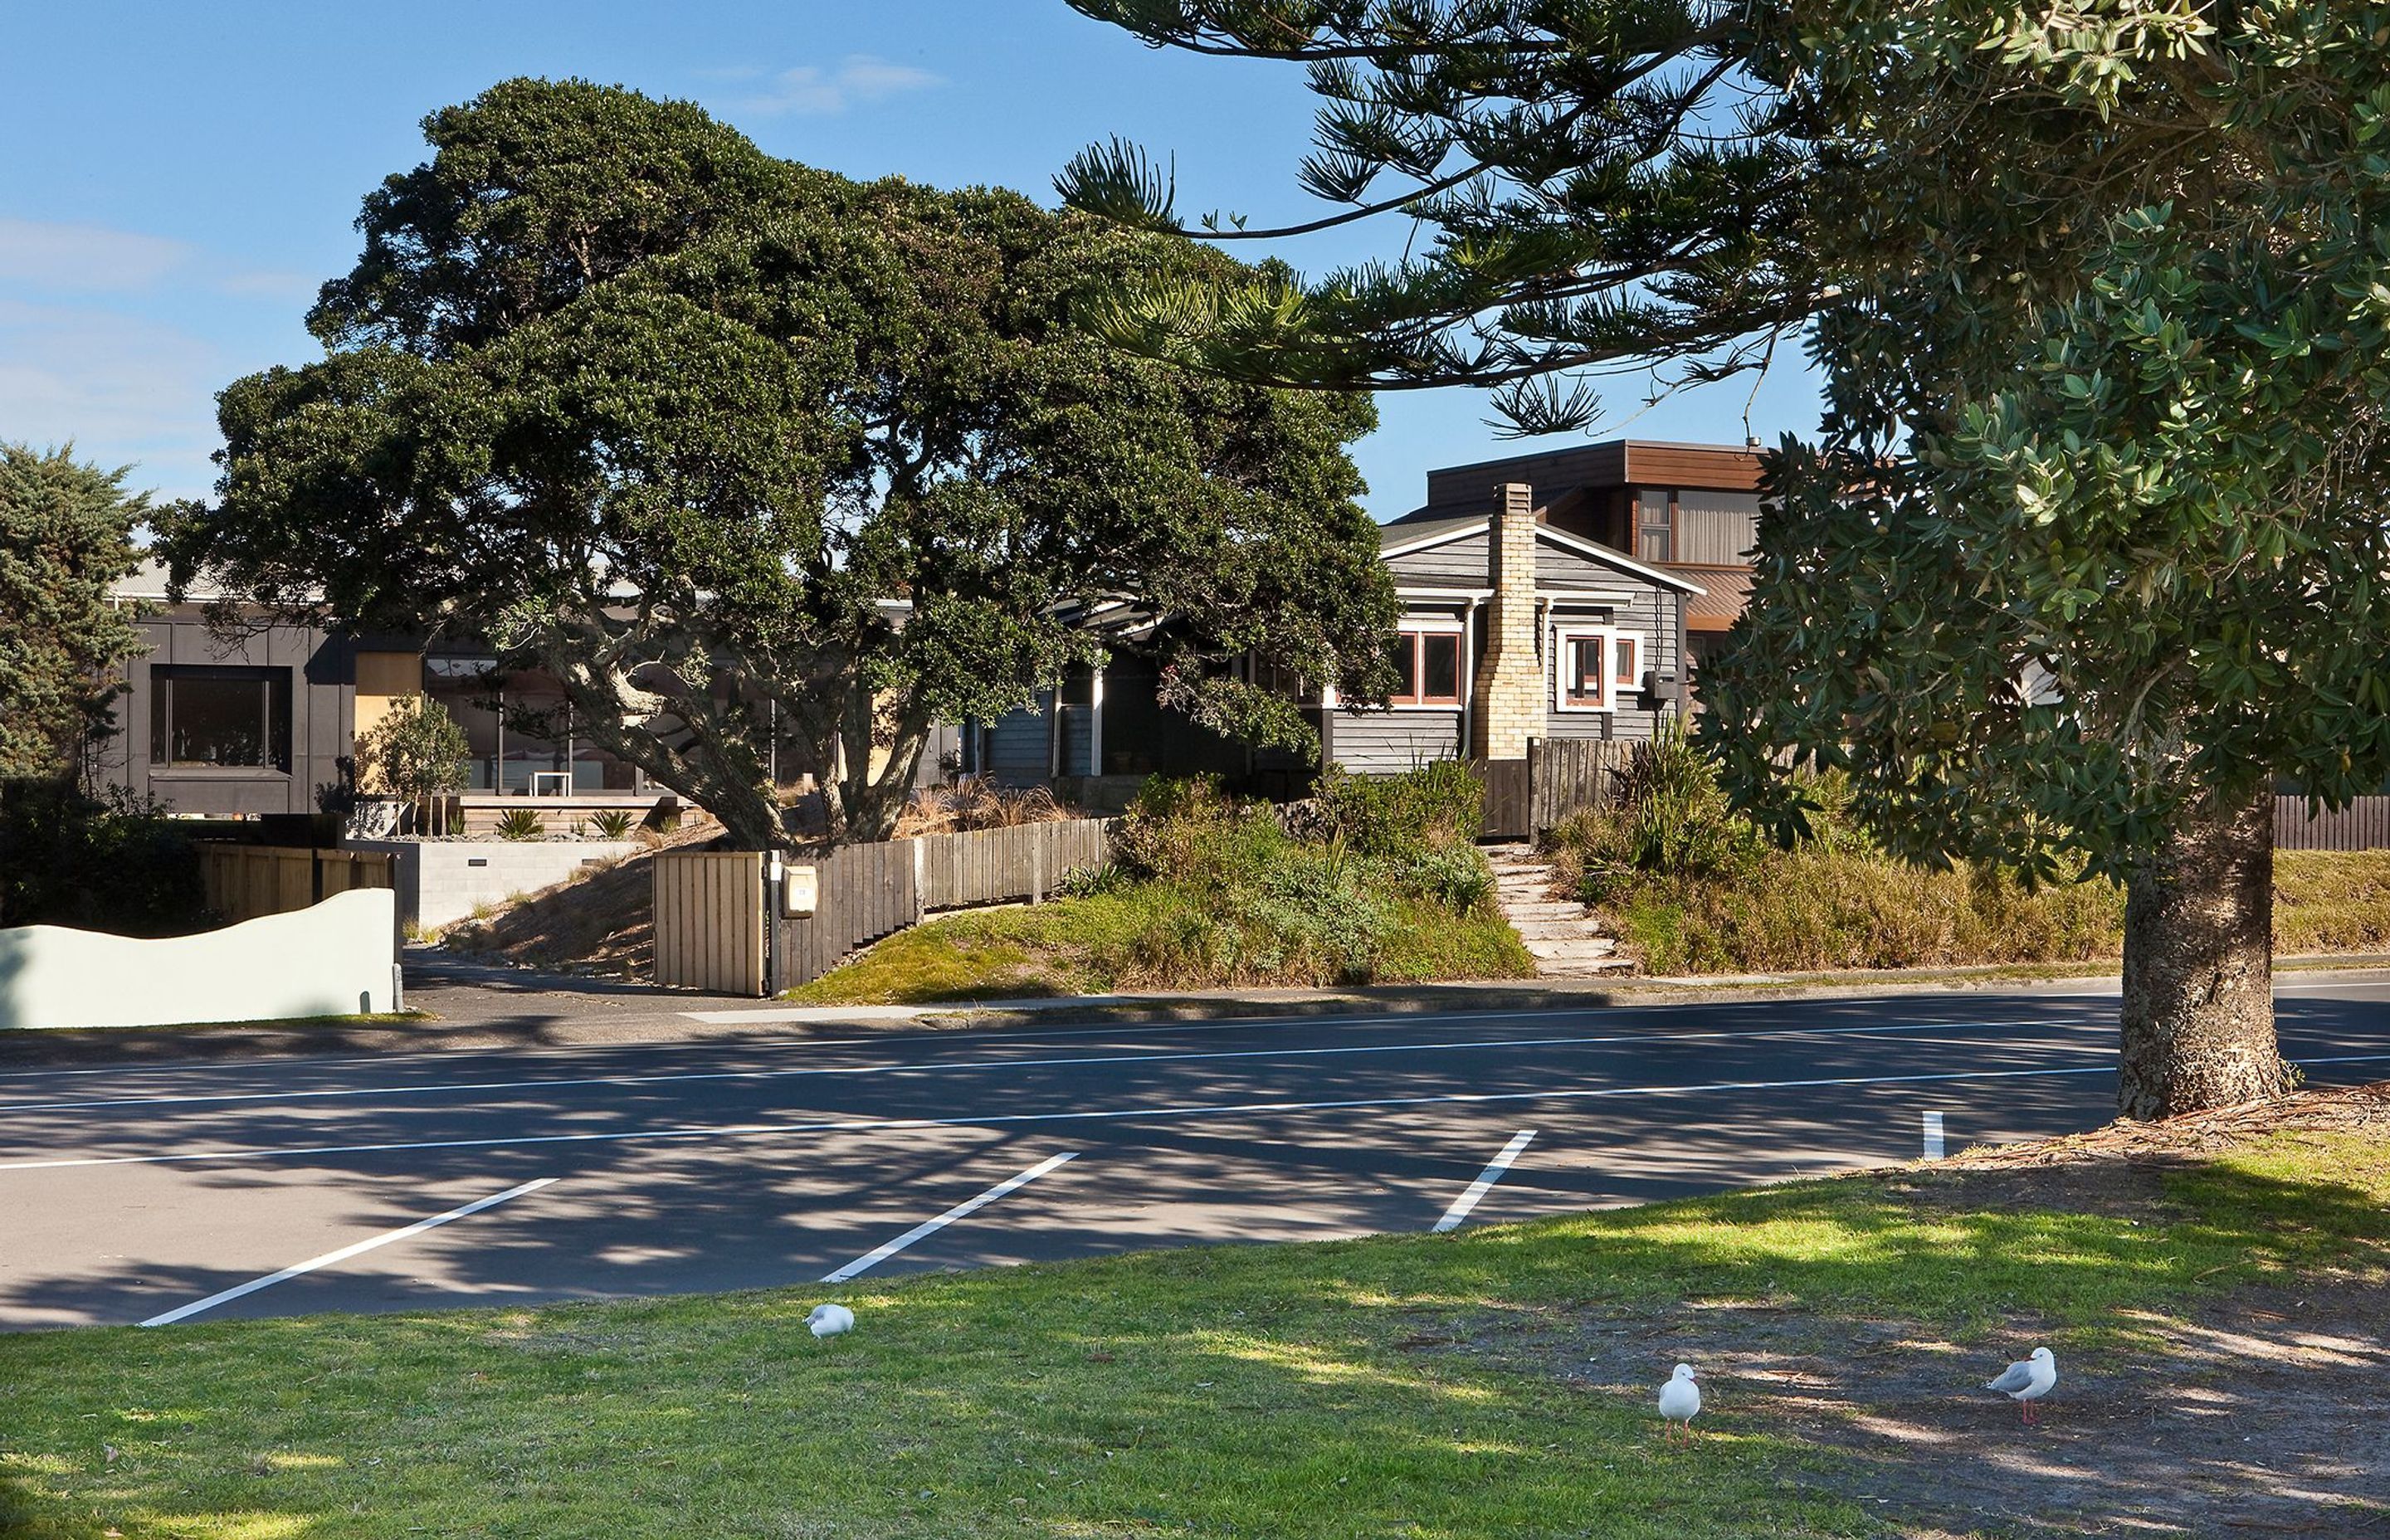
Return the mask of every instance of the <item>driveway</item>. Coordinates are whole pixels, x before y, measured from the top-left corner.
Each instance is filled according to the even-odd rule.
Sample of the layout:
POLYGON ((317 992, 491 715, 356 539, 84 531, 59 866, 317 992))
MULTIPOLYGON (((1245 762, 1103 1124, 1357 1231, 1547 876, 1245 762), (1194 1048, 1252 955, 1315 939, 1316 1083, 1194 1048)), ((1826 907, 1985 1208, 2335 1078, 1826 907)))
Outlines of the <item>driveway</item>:
MULTIPOLYGON (((769 1008, 626 993, 588 995, 517 979, 475 1046, 0 1066, 0 1325, 16 1328, 548 1301, 818 1283, 832 1295, 908 1270, 980 1266, 1196 1243, 1314 1239, 1499 1222, 1916 1159, 1929 1149, 2038 1137, 2101 1124, 2113 1110, 2114 985, 2082 982, 1891 998, 1495 1010, 942 1031, 796 1027, 769 1008), (709 1018, 704 1036, 659 1030, 683 1012, 709 1018)), ((2390 1074, 2390 974, 2286 978, 2279 993, 2285 1051, 2319 1084, 2390 1074)))

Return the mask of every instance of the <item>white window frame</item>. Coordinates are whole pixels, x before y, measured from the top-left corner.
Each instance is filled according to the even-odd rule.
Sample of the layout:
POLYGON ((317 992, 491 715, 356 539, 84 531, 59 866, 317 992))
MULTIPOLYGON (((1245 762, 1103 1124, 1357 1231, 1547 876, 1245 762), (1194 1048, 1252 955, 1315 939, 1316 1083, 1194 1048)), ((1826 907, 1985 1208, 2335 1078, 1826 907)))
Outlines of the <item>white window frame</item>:
POLYGON ((1548 649, 1551 705, 1555 712, 1574 713, 1604 713, 1618 711, 1620 694, 1640 695, 1642 674, 1651 667, 1649 633, 1605 624, 1562 623, 1550 626, 1551 644, 1548 649), (1603 691, 1598 703, 1570 699, 1567 661, 1580 641, 1599 644, 1603 691), (1622 646, 1632 648, 1633 668, 1623 674, 1620 670, 1622 646))
MULTIPOLYGON (((1470 694, 1468 648, 1464 623, 1457 618, 1438 616, 1405 616, 1396 622, 1397 636, 1450 635, 1459 639, 1456 646, 1456 697, 1450 700, 1405 699, 1399 691, 1389 697, 1389 707, 1392 711, 1453 712, 1463 709, 1470 694)), ((1421 643, 1414 639, 1410 645, 1415 665, 1406 682, 1407 687, 1422 684, 1421 643)))

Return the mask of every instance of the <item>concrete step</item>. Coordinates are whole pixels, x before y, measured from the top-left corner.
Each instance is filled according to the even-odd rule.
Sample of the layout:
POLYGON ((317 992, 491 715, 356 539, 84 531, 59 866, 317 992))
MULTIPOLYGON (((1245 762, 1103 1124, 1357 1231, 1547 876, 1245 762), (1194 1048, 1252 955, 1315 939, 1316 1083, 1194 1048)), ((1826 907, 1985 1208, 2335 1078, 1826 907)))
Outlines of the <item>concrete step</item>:
POLYGON ((1612 956, 1616 952, 1616 943, 1608 938, 1559 940, 1522 939, 1528 953, 1539 961, 1592 959, 1612 956))
POLYGON ((1573 903, 1551 902, 1536 904, 1506 905, 1502 906, 1505 918, 1515 925, 1534 922, 1584 924, 1589 918, 1584 905, 1573 903))
POLYGON ((1620 956, 1557 961, 1539 966, 1538 976, 1548 978, 1592 977, 1632 969, 1633 965, 1630 959, 1620 956))
POLYGON ((1585 940, 1609 940, 1596 928, 1582 921, 1522 921, 1513 919, 1510 923, 1513 930, 1531 946, 1539 942, 1560 943, 1585 940))

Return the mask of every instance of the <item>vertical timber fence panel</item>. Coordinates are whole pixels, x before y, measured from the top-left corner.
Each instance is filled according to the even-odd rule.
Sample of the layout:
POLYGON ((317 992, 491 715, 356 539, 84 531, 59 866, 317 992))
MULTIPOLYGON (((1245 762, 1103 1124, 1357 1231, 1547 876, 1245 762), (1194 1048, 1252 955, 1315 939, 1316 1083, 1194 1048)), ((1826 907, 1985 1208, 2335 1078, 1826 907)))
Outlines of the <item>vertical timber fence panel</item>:
POLYGON ((796 853, 790 861, 816 869, 816 910, 809 917, 789 917, 773 925, 774 977, 781 986, 807 982, 829 971, 863 946, 918 923, 929 912, 1041 897, 1073 868, 1095 866, 1106 860, 1111 819, 1087 819, 930 836, 906 841, 842 846, 810 856, 796 853))
POLYGON ((1618 772, 1625 767, 1635 746, 1628 741, 1583 738, 1547 738, 1535 742, 1533 799, 1536 831, 1551 828, 1575 811, 1609 808, 1614 801, 1618 772))
POLYGON ((2390 796, 2378 795, 2355 798, 2346 809, 2319 811, 2311 817, 2306 798, 2294 796, 2277 796, 2275 813, 2275 845, 2281 850, 2365 851, 2390 849, 2390 796))
POLYGON ((718 994, 760 997, 766 994, 765 856, 759 852, 670 853, 658 855, 653 862, 653 959, 655 982, 660 985, 690 988, 718 994))
POLYGON ((389 889, 394 886, 394 857, 384 853, 259 846, 202 844, 198 850, 203 895, 207 908, 229 924, 307 908, 338 892, 368 888, 389 889))

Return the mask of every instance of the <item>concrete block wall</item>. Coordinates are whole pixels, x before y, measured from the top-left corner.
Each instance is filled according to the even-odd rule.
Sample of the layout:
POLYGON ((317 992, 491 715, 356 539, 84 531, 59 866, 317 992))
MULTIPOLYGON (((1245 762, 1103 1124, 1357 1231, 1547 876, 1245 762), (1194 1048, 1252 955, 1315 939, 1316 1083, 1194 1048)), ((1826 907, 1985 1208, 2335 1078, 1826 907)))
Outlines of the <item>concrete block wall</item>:
POLYGON ((469 918, 480 905, 502 903, 515 894, 532 892, 567 879, 584 867, 624 857, 643 849, 639 841, 553 841, 353 840, 344 841, 344 849, 387 852, 395 855, 394 882, 401 924, 411 923, 427 931, 442 929, 469 918))

